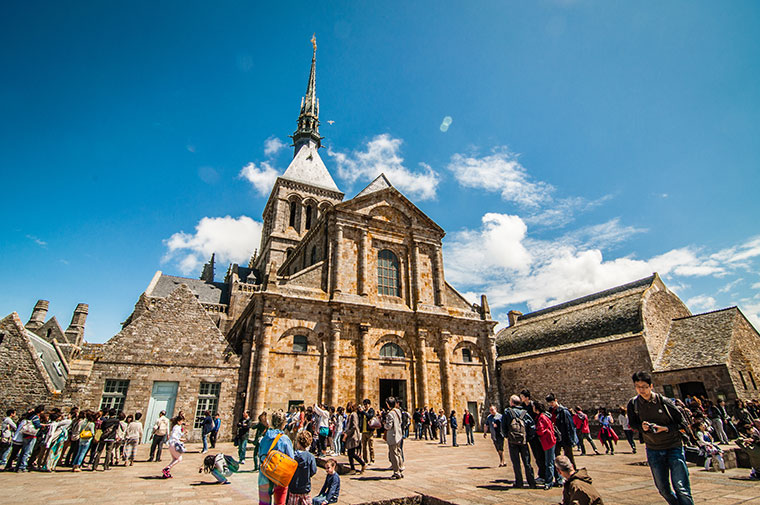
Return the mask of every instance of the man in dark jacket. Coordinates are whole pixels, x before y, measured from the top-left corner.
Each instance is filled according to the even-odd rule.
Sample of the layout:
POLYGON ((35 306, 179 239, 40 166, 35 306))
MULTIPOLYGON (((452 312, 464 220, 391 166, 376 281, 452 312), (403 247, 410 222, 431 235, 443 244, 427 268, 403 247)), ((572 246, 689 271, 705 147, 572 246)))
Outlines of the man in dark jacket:
POLYGON ((213 432, 214 426, 214 420, 211 415, 210 411, 204 411, 204 417, 202 425, 202 437, 203 445, 202 454, 208 453, 208 446, 210 434, 213 432))
POLYGON ((546 402, 550 407, 551 416, 553 424, 557 427, 561 435, 561 439, 557 443, 556 455, 561 451, 566 455, 575 466, 573 447, 578 444, 578 439, 571 413, 567 408, 559 404, 554 394, 550 393, 546 398, 546 402))
POLYGON ((593 486, 592 481, 585 468, 577 470, 567 456, 558 456, 555 460, 555 466, 564 479, 563 494, 563 500, 561 505, 603 505, 602 498, 593 486))
POLYGON ((113 451, 116 440, 116 434, 120 424, 116 409, 112 408, 107 413, 107 417, 102 422, 100 426, 101 434, 92 466, 92 470, 95 471, 98 465, 102 453, 105 449, 104 469, 109 471, 113 456, 113 451))
POLYGON ((533 420, 521 405, 520 397, 513 394, 510 398, 510 407, 506 408, 502 417, 501 427, 504 438, 508 445, 509 456, 512 463, 515 479, 514 488, 523 488, 521 461, 525 468, 526 478, 530 488, 537 488, 530 459, 530 453, 528 443, 529 434, 532 430, 535 435, 535 428, 533 420))
POLYGON ((630 426, 642 433, 646 445, 647 459, 657 489, 670 505, 693 505, 693 499, 691 495, 689 475, 680 433, 683 416, 672 401, 654 392, 651 375, 647 372, 641 371, 633 374, 632 379, 638 395, 630 400, 627 407, 630 426))
MULTIPOLYGON (((545 461, 545 457, 543 448, 539 438, 534 431, 532 434, 528 433, 528 443, 535 459, 538 469, 538 475, 542 476, 546 475, 545 461)), ((527 412, 532 418, 535 421, 540 414, 535 410, 533 401, 531 399, 531 392, 527 389, 523 389, 520 393, 520 398, 523 405, 527 412)))

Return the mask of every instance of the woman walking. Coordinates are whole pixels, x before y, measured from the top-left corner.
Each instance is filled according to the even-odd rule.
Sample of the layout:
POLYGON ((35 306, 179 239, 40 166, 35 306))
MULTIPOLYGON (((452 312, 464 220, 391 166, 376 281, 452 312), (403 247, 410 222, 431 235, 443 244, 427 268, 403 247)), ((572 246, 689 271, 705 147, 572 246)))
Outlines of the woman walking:
POLYGON ((534 407, 538 413, 538 418, 536 421, 536 433, 541 443, 544 453, 545 464, 544 489, 547 490, 551 489, 552 485, 558 486, 562 485, 561 477, 556 470, 554 462, 555 454, 556 438, 554 432, 554 426, 549 416, 546 412, 546 408, 543 403, 536 401, 534 407))
POLYGON ((343 435, 343 439, 348 456, 351 471, 355 473, 354 461, 358 462, 361 467, 360 474, 364 474, 366 463, 357 453, 361 445, 361 433, 359 417, 354 402, 349 402, 346 407, 346 412, 348 416, 346 429, 343 435))
POLYGON ((627 440, 634 454, 637 452, 634 440, 634 435, 632 430, 629 424, 626 407, 621 405, 620 408, 620 413, 618 417, 618 421, 621 426, 627 440))
POLYGON ((137 446, 138 446, 143 436, 143 427, 140 421, 142 414, 138 411, 134 416, 133 419, 131 415, 127 418, 128 422, 124 437, 125 439, 124 455, 125 463, 132 467, 136 454, 137 446))
POLYGON ((170 470, 182 460, 182 454, 186 451, 183 443, 184 437, 184 429, 185 419, 181 411, 176 417, 171 420, 171 431, 169 439, 167 443, 173 460, 162 470, 163 478, 172 478, 170 470))
POLYGON ((343 407, 338 407, 333 421, 334 426, 333 445, 333 451, 336 456, 343 453, 342 435, 343 435, 346 416, 345 416, 343 407))
POLYGON ((600 407, 596 417, 601 426, 600 428, 599 437, 605 448, 605 454, 609 454, 614 455, 614 450, 613 441, 616 442, 618 438, 612 427, 613 422, 614 422, 612 417, 604 407, 600 407))
POLYGON ((72 470, 75 472, 80 472, 82 465, 94 438, 95 426, 95 415, 92 411, 88 411, 81 412, 80 416, 83 415, 85 420, 79 433, 79 438, 78 451, 73 461, 73 466, 72 470))
MULTIPOLYGON (((265 458, 271 448, 281 452, 292 458, 295 456, 293 445, 289 437, 284 433, 283 429, 286 420, 284 412, 280 410, 272 413, 271 422, 271 426, 266 432, 262 438, 259 445, 259 465, 263 464, 265 458)), ((285 505, 287 497, 287 486, 277 486, 265 476, 263 472, 259 472, 258 485, 260 505, 285 505)))
POLYGON ((458 447, 457 440, 457 431, 458 425, 456 417, 456 411, 452 410, 449 417, 449 424, 451 429, 452 439, 452 447, 458 447))

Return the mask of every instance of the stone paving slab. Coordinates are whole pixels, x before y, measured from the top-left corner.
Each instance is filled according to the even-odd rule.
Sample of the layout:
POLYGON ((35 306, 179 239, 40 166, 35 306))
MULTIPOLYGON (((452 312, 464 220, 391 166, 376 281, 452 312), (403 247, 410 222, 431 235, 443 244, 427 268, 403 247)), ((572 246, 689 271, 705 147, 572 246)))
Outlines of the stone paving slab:
MULTIPOLYGON (((199 474, 198 470, 203 458, 196 444, 188 444, 189 451, 173 471, 174 479, 163 480, 159 472, 168 461, 144 463, 148 447, 141 444, 134 467, 115 467, 108 471, 74 473, 65 468, 53 473, 0 473, 0 503, 63 505, 91 504, 101 502, 152 505, 188 503, 217 504, 257 502, 257 473, 252 471, 251 461, 230 478, 232 485, 211 485, 215 479, 208 474, 199 474)), ((421 494, 433 496, 459 505, 492 504, 558 504, 561 499, 561 490, 511 489, 512 467, 498 468, 498 459, 491 442, 478 438, 475 446, 441 446, 433 442, 409 440, 405 442, 406 466, 405 479, 392 480, 384 441, 375 438, 376 465, 368 466, 364 475, 346 475, 341 478, 341 504, 355 504, 421 494)), ((654 488, 648 467, 639 465, 646 458, 641 454, 619 453, 613 456, 575 456, 579 465, 588 469, 606 504, 639 505, 665 503, 654 488)), ((716 505, 760 504, 760 483, 747 480, 748 469, 730 469, 724 474, 690 467, 695 502, 716 505)), ((319 492, 326 473, 321 467, 312 481, 312 493, 319 492)), ((218 445, 217 450, 233 456, 237 449, 227 443, 218 445)), ((338 461, 347 462, 344 456, 338 461)))

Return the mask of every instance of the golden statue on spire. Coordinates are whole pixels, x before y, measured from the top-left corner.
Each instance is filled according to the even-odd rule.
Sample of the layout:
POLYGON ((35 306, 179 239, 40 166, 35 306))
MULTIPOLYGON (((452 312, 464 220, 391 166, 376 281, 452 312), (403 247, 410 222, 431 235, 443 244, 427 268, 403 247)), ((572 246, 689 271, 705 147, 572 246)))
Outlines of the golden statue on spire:
POLYGON ((317 47, 315 33, 314 33, 310 41, 312 42, 314 52, 316 53, 317 47))

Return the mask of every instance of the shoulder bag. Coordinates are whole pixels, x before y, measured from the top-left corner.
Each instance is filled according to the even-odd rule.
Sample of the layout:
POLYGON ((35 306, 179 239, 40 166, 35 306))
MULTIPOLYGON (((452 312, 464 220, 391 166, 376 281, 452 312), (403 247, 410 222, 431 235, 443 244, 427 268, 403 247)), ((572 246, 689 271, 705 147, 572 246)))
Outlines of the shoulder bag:
POLYGON ((276 485, 283 487, 287 487, 291 480, 299 464, 292 458, 286 454, 275 449, 277 443, 283 433, 277 435, 274 440, 263 461, 260 469, 261 473, 276 485))

